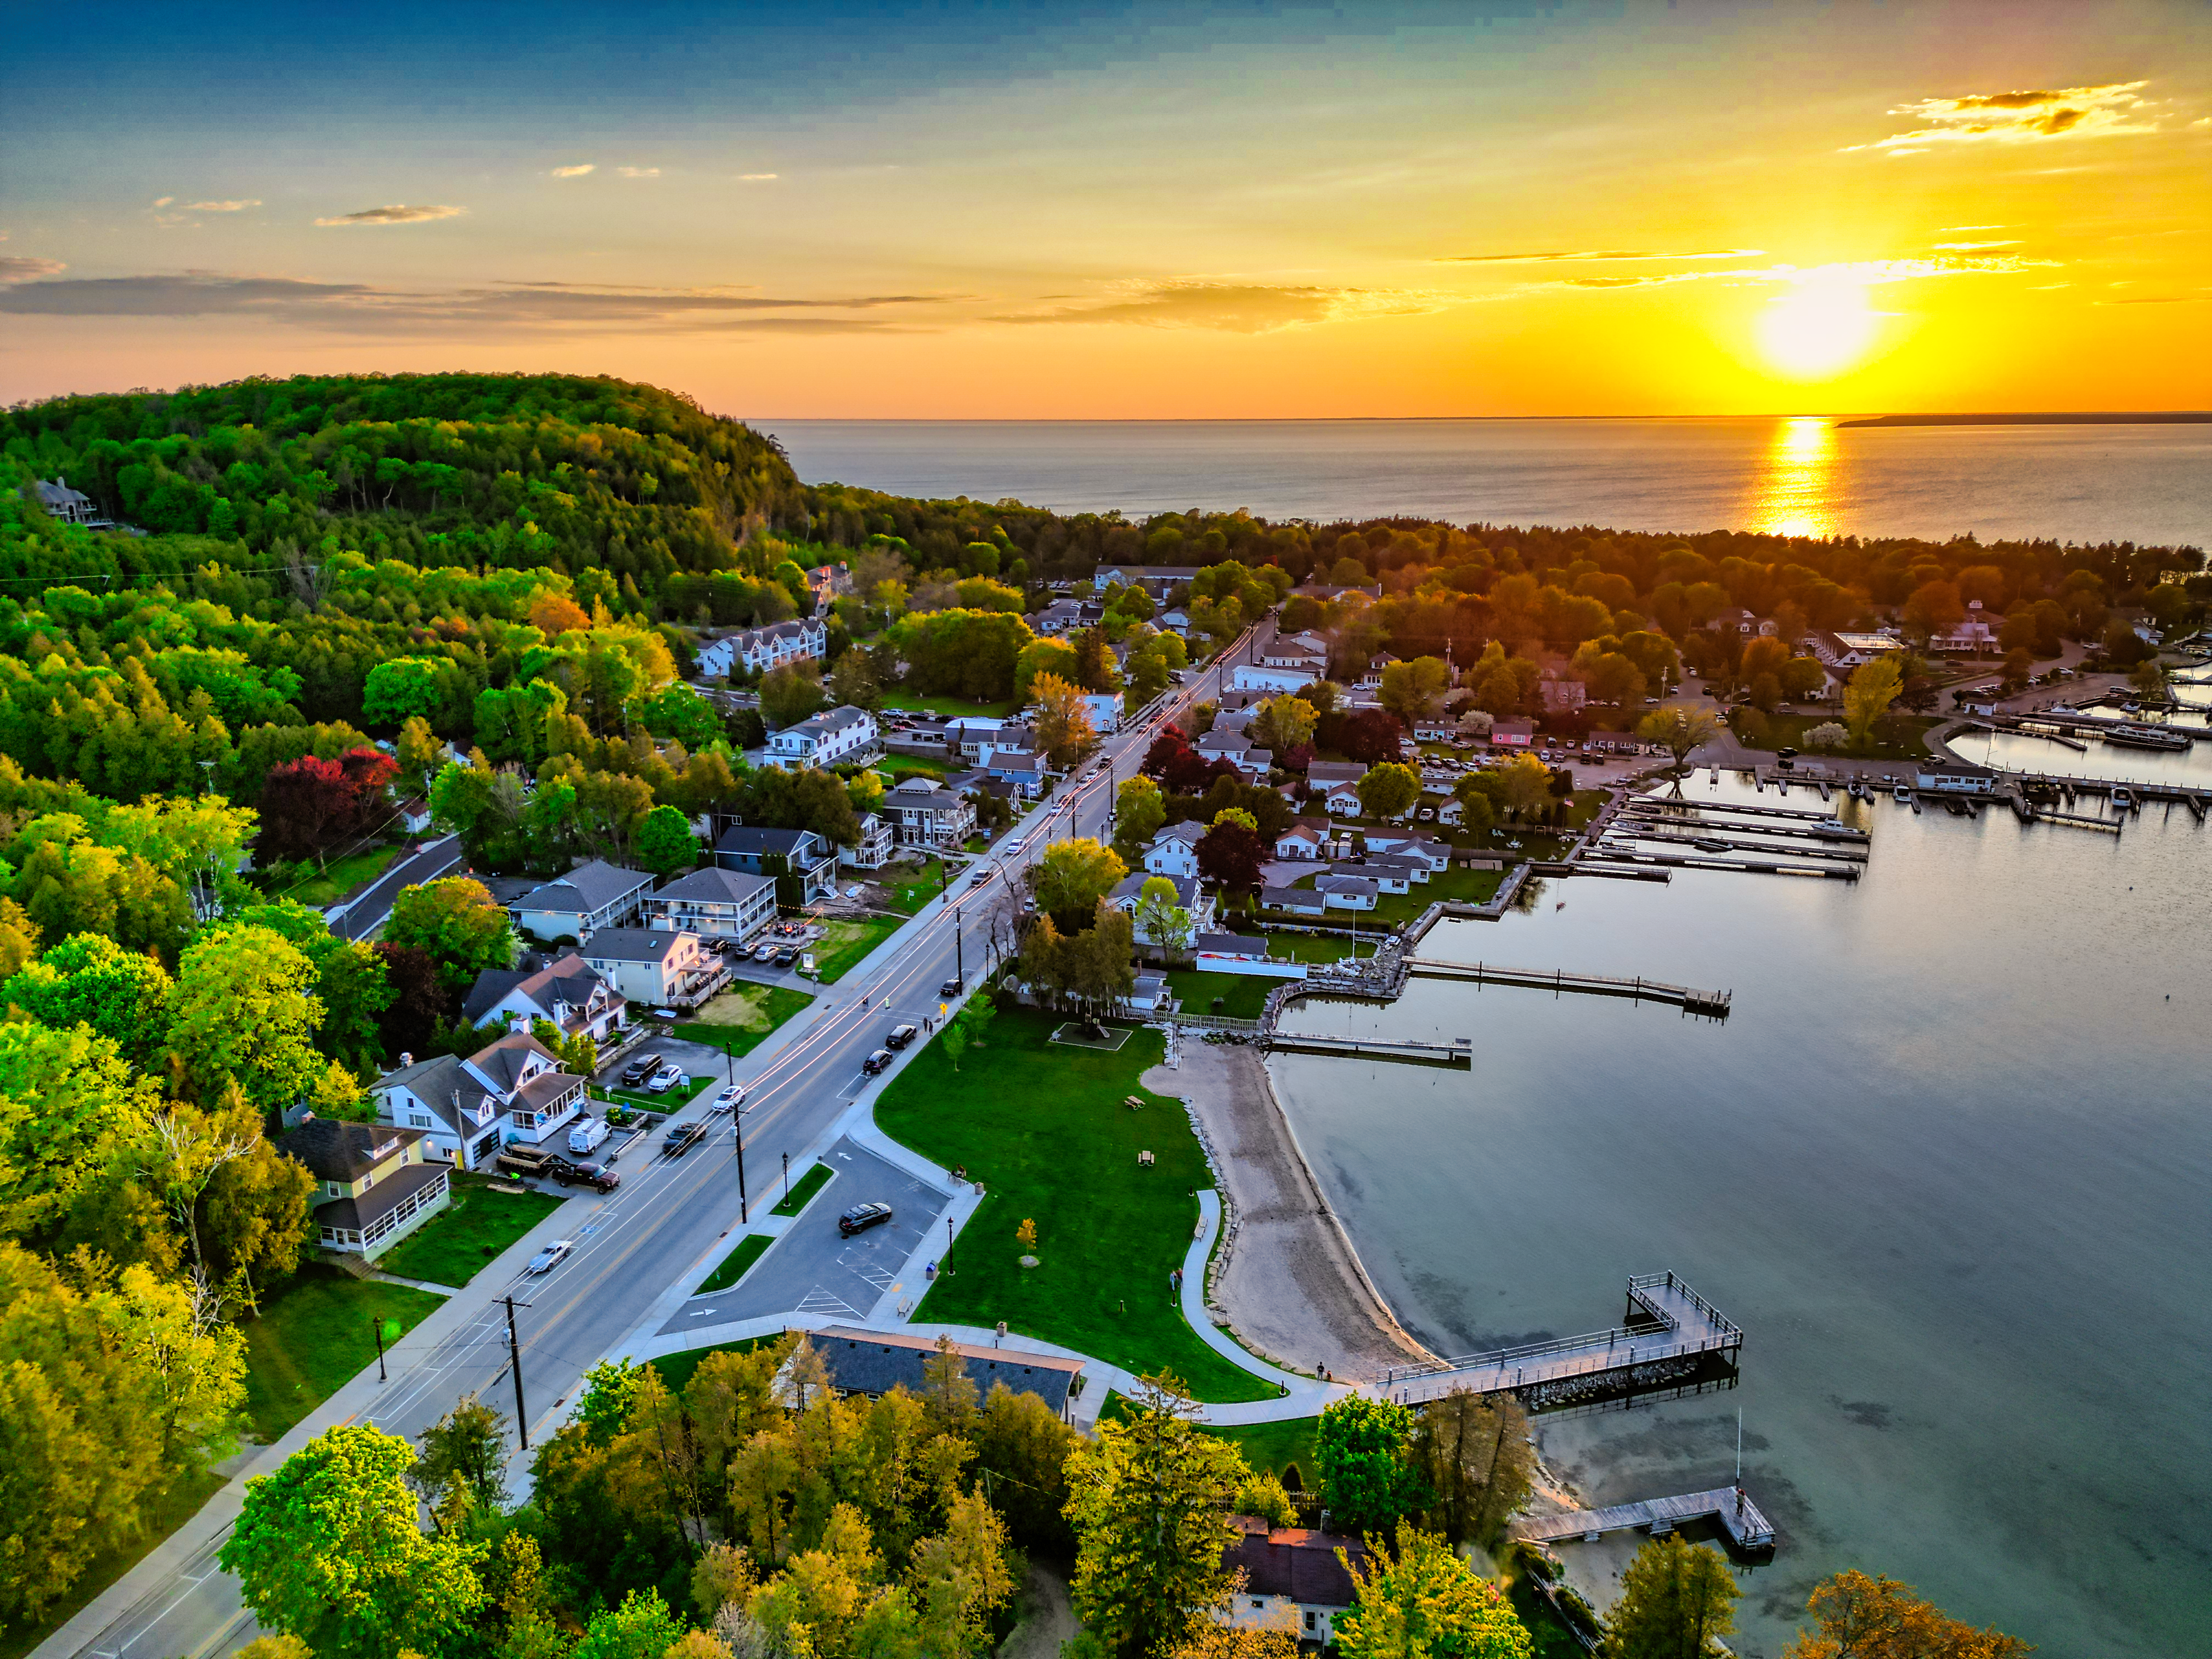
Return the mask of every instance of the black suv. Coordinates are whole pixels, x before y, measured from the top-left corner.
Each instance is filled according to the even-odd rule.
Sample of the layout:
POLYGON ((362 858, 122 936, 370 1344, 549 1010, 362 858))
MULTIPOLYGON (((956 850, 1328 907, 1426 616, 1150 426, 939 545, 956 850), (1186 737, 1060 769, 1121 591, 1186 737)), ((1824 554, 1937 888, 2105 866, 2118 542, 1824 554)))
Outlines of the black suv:
POLYGON ((885 1070, 892 1062, 893 1055, 889 1048, 878 1048, 869 1054, 863 1061, 861 1070, 864 1075, 875 1075, 885 1070))
POLYGON ((963 981, 959 977, 956 976, 948 979, 940 985, 939 995, 948 998, 957 996, 962 994, 964 989, 963 981))
POLYGON ((647 1053, 639 1056, 624 1066, 620 1075, 620 1081, 624 1087, 635 1087, 642 1083, 659 1069, 663 1062, 661 1055, 654 1053, 647 1053))
POLYGON ((918 1034, 918 1028, 911 1023, 897 1025, 885 1038, 885 1048, 894 1051, 901 1050, 911 1044, 918 1034))
POLYGON ((841 1236, 851 1237, 874 1226, 891 1221, 894 1212, 890 1205, 873 1201, 856 1206, 840 1215, 838 1224, 841 1236))
POLYGON ((663 1152, 672 1158, 681 1157, 708 1133, 707 1127, 703 1123, 695 1121, 673 1127, 664 1139, 663 1152))
POLYGON ((565 1186, 585 1185, 602 1193, 611 1192, 620 1184, 620 1175, 612 1169, 596 1164, 563 1160, 556 1164, 550 1172, 555 1182, 565 1186))

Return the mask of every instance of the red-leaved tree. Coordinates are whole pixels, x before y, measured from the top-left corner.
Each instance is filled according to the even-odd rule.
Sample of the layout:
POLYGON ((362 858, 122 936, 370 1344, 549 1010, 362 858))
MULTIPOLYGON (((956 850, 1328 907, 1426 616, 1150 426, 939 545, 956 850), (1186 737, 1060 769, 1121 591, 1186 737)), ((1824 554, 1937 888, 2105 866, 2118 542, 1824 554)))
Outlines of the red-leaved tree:
POLYGON ((1236 890, 1248 890, 1258 884, 1268 848, 1256 830, 1231 817, 1214 823, 1197 842, 1196 854, 1200 875, 1221 885, 1236 890))
POLYGON ((310 755, 270 769, 264 781, 260 805, 261 828, 255 851, 261 861, 302 860, 318 855, 344 839, 377 826, 374 814, 397 769, 393 759, 374 748, 356 747, 332 761, 310 755))

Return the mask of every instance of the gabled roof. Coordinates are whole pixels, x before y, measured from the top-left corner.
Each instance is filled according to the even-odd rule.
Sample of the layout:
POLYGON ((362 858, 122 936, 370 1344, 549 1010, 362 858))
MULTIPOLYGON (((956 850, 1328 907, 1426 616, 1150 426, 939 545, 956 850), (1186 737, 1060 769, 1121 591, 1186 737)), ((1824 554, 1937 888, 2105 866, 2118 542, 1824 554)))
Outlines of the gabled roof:
POLYGON ((618 901, 641 888, 649 887, 653 878, 648 872, 610 865, 602 860, 594 860, 580 865, 556 880, 539 887, 516 902, 519 908, 583 915, 618 901))
POLYGON ((663 962, 682 934, 681 929, 605 928, 594 933, 586 948, 596 957, 611 960, 647 963, 663 962))
POLYGON ((423 1132, 312 1116, 277 1140, 277 1149, 301 1164, 319 1180, 350 1183, 404 1153, 408 1146, 422 1138, 423 1132))
POLYGON ((1152 845, 1155 847, 1166 841, 1174 841, 1194 844, 1207 833, 1208 826, 1194 819, 1180 821, 1164 826, 1154 836, 1152 845))
POLYGON ((622 1000, 580 957, 566 954, 538 970, 487 969, 481 972, 464 1002, 463 1013, 472 1024, 480 1024, 493 1008, 515 994, 551 1018, 556 1000, 579 1006, 586 1006, 595 989, 618 1001, 622 1000))
POLYGON ((1375 896, 1380 891, 1376 883, 1362 877, 1333 873, 1317 878, 1315 884, 1316 891, 1324 894, 1337 894, 1352 896, 1375 896))
POLYGON ((1190 878, 1139 870, 1125 877, 1108 895, 1109 902, 1118 903, 1125 900, 1133 904, 1140 898, 1144 886, 1151 881, 1168 881, 1175 886, 1176 904, 1185 908, 1195 907, 1201 896, 1196 883, 1190 878))
MULTIPOLYGON (((520 1085, 524 1068, 533 1057, 549 1066, 557 1066, 559 1059, 526 1031, 515 1031, 501 1037, 469 1057, 469 1064, 504 1092, 510 1093, 520 1085)), ((631 930, 606 930, 610 932, 626 932, 631 930)))
POLYGON ((864 722, 872 722, 873 717, 865 710, 848 706, 842 706, 813 715, 776 734, 780 737, 795 734, 803 734, 819 740, 864 722))
POLYGON ((1241 1568, 1245 1575, 1244 1593, 1261 1596, 1280 1596, 1301 1604, 1322 1607, 1350 1607, 1355 1596, 1355 1582, 1336 1553, 1341 1549, 1349 1563, 1364 1568, 1367 1553, 1360 1541, 1304 1528, 1268 1528, 1265 1521, 1237 1516, 1240 1536, 1224 1551, 1224 1567, 1232 1571, 1241 1568))
MULTIPOLYGON (((654 903, 675 901, 708 902, 743 902, 763 889, 774 887, 773 878, 716 866, 705 866, 672 883, 653 896, 654 903)), ((593 947, 603 935, 594 935, 593 947)))
POLYGON ((1365 775, 1367 767, 1356 763, 1330 763, 1316 761, 1308 767, 1308 781, 1316 787, 1340 782, 1355 782, 1365 775))
POLYGON ((738 825, 727 830, 715 845, 717 852, 744 856, 779 855, 787 857, 804 855, 810 843, 818 843, 821 838, 811 830, 738 825))

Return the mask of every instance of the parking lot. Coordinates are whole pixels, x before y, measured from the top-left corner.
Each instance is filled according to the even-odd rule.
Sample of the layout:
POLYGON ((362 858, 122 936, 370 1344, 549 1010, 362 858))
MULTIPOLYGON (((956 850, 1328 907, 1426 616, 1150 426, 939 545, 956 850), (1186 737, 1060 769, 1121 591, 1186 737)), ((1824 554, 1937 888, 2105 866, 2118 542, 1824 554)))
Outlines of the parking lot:
MULTIPOLYGON (((776 1314, 816 1314, 842 1319, 864 1319, 884 1294, 896 1285, 917 1300, 924 1286, 920 1281, 901 1284, 903 1269, 912 1255, 933 1232, 942 1234, 939 1221, 951 1196, 848 1139, 841 1139, 824 1158, 835 1176, 735 1287, 688 1300, 662 1327, 662 1334, 776 1314), (889 1203, 894 1219, 848 1239, 840 1236, 836 1222, 840 1213, 864 1201, 889 1203)), ((733 1231, 726 1242, 733 1249, 740 1234, 733 1231)))

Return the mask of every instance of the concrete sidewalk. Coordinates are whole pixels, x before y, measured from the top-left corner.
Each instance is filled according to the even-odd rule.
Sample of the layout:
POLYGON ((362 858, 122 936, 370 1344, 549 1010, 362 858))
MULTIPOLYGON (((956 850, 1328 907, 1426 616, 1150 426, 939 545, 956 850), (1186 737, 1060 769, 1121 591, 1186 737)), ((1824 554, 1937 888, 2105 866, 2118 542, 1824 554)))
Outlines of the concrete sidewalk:
MULTIPOLYGON (((354 1422, 374 1409, 385 1389, 373 1364, 341 1387, 272 1445, 248 1449, 230 1481, 188 1520, 33 1650, 32 1659, 71 1659, 116 1626, 129 1624, 151 1603, 174 1596, 176 1581, 197 1559, 227 1538, 243 1506, 247 1482, 275 1472, 286 1459, 329 1428, 354 1422)), ((546 1241, 563 1236, 565 1204, 473 1277, 471 1285, 454 1294, 387 1351, 386 1369, 398 1381, 406 1374, 391 1363, 404 1357, 410 1365, 483 1318, 546 1241)), ((111 1652, 118 1644, 98 1644, 111 1652)))

